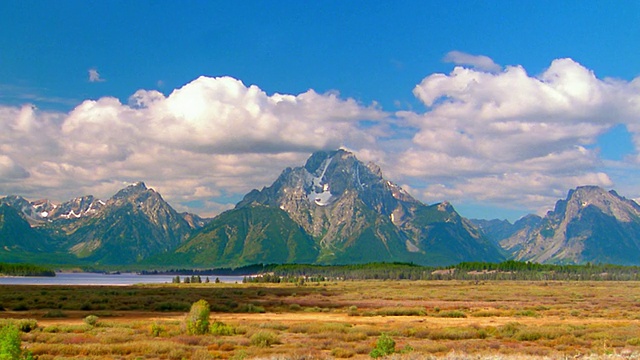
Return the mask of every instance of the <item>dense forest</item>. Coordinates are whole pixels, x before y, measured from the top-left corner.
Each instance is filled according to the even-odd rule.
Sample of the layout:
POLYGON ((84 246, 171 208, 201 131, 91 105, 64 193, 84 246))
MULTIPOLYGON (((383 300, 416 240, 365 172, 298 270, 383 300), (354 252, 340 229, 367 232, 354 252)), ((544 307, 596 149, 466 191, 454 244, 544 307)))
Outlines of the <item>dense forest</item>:
POLYGON ((245 278, 245 282, 286 282, 342 280, 514 280, 613 280, 617 281, 630 280, 640 280, 640 267, 602 264, 568 265, 557 265, 512 261, 498 263, 470 262, 461 263, 452 267, 428 267, 405 263, 375 263, 356 265, 334 265, 330 266, 316 265, 299 265, 293 264, 264 266, 263 272, 255 276, 245 278))
POLYGON ((29 264, 18 264, 0 263, 0 276, 48 276, 52 277, 55 276, 55 272, 48 268, 41 266, 29 264))

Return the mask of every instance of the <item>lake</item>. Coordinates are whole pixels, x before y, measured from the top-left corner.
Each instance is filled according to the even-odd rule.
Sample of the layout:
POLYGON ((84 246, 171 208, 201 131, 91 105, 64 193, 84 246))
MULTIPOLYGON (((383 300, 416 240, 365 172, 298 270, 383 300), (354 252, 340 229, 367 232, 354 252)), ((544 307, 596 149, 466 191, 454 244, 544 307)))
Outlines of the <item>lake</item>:
MULTIPOLYGON (((121 286, 139 284, 152 284, 171 283, 175 275, 142 275, 134 273, 111 274, 89 273, 56 273, 56 277, 0 277, 0 285, 102 285, 121 286)), ((208 276, 211 282, 215 282, 216 276, 222 283, 241 283, 244 276, 200 275, 203 283, 208 276)), ((184 281, 185 274, 179 277, 184 281)))

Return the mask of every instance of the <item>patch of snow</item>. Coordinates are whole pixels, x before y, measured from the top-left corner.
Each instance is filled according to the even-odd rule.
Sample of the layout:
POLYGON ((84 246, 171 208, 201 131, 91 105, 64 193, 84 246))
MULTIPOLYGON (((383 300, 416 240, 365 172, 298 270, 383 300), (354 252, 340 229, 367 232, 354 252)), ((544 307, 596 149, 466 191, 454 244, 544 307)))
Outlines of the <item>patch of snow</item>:
POLYGON ((81 216, 81 214, 76 214, 73 209, 72 211, 71 209, 70 213, 61 215, 61 217, 66 218, 68 219, 72 217, 72 216, 76 218, 80 218, 81 216))
POLYGON ((46 211, 44 211, 40 213, 40 216, 44 218, 48 217, 49 213, 46 211))
POLYGON ((409 252, 418 252, 420 251, 419 248, 412 243, 408 240, 406 240, 406 247, 409 252))
POLYGON ((324 206, 328 204, 332 196, 330 190, 329 183, 324 183, 323 179, 327 169, 332 162, 333 158, 329 158, 324 161, 324 166, 322 171, 319 176, 314 176, 310 179, 311 183, 311 192, 307 196, 309 201, 314 203, 320 206, 324 206))
POLYGON ((100 200, 97 201, 102 205, 106 205, 106 203, 104 201, 100 200))
POLYGON ((314 201, 316 205, 322 206, 326 206, 329 202, 332 196, 330 192, 326 191, 315 195, 314 201))

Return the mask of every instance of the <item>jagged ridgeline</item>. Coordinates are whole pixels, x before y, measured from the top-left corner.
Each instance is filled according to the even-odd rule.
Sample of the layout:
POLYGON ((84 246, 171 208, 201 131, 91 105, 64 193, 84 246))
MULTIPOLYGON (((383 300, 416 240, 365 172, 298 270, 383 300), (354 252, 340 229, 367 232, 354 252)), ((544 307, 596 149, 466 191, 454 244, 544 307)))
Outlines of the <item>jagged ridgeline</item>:
POLYGON ((553 211, 549 211, 544 218, 532 215, 523 218, 512 225, 508 223, 496 221, 477 221, 485 233, 508 252, 510 257, 517 260, 561 264, 605 264, 636 265, 640 264, 640 207, 636 202, 620 196, 614 191, 608 191, 595 186, 583 186, 569 192, 566 199, 558 201, 553 211))
POLYGON ((497 247, 482 236, 467 220, 463 218, 447 203, 428 206, 416 200, 396 184, 383 178, 380 168, 373 163, 365 164, 348 151, 315 152, 302 167, 286 168, 272 185, 249 193, 234 208, 222 214, 197 232, 174 252, 155 259, 160 263, 189 264, 200 267, 221 266, 238 266, 254 263, 303 263, 342 264, 401 261, 429 265, 455 264, 464 261, 499 261, 504 259, 497 247))
POLYGON ((234 208, 212 219, 203 219, 194 214, 178 213, 155 191, 141 182, 129 185, 104 202, 88 194, 58 205, 45 200, 30 201, 15 195, 0 198, 0 261, 55 264, 134 265, 138 268, 206 268, 237 267, 259 263, 358 264, 374 262, 401 262, 432 266, 450 265, 465 262, 498 262, 505 259, 562 264, 603 264, 640 265, 640 205, 613 192, 589 185, 573 190, 544 217, 529 215, 512 224, 503 220, 468 220, 460 216, 448 202, 426 205, 415 199, 400 187, 384 178, 378 165, 360 162, 354 154, 344 150, 315 152, 303 166, 285 169, 271 185, 248 193, 234 208))
POLYGON ((0 200, 0 261, 68 264, 121 265, 133 264, 156 254, 171 251, 188 238, 192 230, 203 222, 199 217, 189 214, 179 214, 165 202, 159 193, 140 182, 124 188, 106 202, 96 199, 92 196, 85 196, 57 205, 44 201, 29 202, 19 196, 9 196, 0 200))

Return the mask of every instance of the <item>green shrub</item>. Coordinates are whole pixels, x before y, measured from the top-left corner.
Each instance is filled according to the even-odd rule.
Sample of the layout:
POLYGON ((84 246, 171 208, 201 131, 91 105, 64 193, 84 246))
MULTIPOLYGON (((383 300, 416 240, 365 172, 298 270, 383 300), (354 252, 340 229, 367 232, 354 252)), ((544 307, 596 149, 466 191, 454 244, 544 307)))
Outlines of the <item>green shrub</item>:
POLYGON ((16 326, 4 326, 0 328, 0 360, 8 360, 33 359, 32 355, 29 351, 21 349, 21 343, 20 332, 16 326))
POLYGON ((515 336, 516 339, 520 341, 536 341, 542 338, 542 334, 539 332, 534 330, 532 331, 522 331, 518 332, 515 336))
POLYGON ((540 317, 540 316, 536 311, 532 310, 520 310, 522 311, 517 311, 515 314, 516 317, 540 317))
POLYGON ((150 328, 150 335, 154 337, 159 337, 160 335, 166 331, 164 327, 156 323, 153 323, 150 328))
POLYGON ((472 318, 473 317, 498 317, 505 316, 505 315, 502 311, 496 310, 481 310, 471 313, 472 318))
POLYGON ((0 327, 9 326, 16 327, 19 331, 24 332, 30 332, 38 327, 37 320, 33 319, 0 319, 0 327))
POLYGON ((26 304, 22 303, 18 303, 13 309, 15 311, 25 311, 29 310, 29 308, 26 304))
POLYGON ((234 310, 235 312, 246 313, 264 313, 266 312, 264 307, 256 305, 250 303, 248 304, 241 304, 234 310))
POLYGON ((355 355, 355 351, 351 349, 346 349, 342 348, 338 347, 340 348, 335 348, 331 350, 331 355, 336 358, 350 358, 354 356, 355 355))
POLYGON ((421 308, 383 308, 375 311, 375 315, 384 316, 423 316, 427 313, 421 308))
POLYGON ((636 337, 635 337, 627 340, 627 344, 634 346, 640 346, 640 338, 636 337))
POLYGON ((498 328, 498 330, 499 334, 503 337, 508 337, 506 338, 512 337, 523 327, 521 323, 515 322, 510 322, 498 328))
POLYGON ((202 335, 207 333, 209 329, 209 320, 210 310, 209 303, 205 300, 202 299, 192 304, 189 314, 187 316, 186 321, 187 333, 191 335, 202 335))
POLYGON ((445 311, 439 312, 433 316, 439 317, 448 318, 465 318, 467 317, 465 313, 461 311, 457 310, 453 310, 449 311, 445 311))
POLYGON ((393 354, 395 351, 395 346, 396 344, 394 340, 386 334, 383 333, 379 338, 376 343, 376 347, 369 353, 372 358, 377 358, 393 354))
POLYGON ((224 324, 225 323, 218 321, 216 321, 211 324, 210 331, 211 335, 226 336, 231 336, 236 334, 235 328, 230 325, 224 324))
POLYGON ((251 345, 261 347, 269 347, 272 345, 281 343, 278 337, 274 332, 268 331, 260 331, 255 333, 251 336, 250 341, 251 345))
POLYGON ((84 323, 90 326, 96 326, 98 322, 99 318, 98 316, 94 315, 87 315, 83 320, 84 323))
POLYGON ((60 310, 51 310, 49 311, 43 315, 43 317, 48 318, 62 318, 67 317, 67 314, 60 310))
POLYGON ((152 308, 154 311, 169 312, 176 311, 180 312, 187 311, 190 309, 190 305, 188 303, 180 302, 162 302, 153 305, 152 308))

